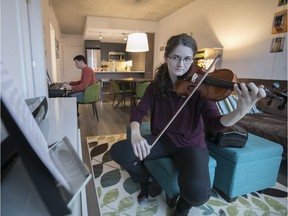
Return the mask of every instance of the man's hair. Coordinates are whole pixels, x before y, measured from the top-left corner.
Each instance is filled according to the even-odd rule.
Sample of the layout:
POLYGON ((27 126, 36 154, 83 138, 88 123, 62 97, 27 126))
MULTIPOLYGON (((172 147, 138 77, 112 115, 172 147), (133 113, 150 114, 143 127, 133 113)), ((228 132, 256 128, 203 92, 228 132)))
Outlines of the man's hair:
POLYGON ((83 61, 86 65, 87 63, 87 62, 86 58, 82 55, 78 55, 74 57, 73 59, 75 62, 75 60, 79 61, 83 61))

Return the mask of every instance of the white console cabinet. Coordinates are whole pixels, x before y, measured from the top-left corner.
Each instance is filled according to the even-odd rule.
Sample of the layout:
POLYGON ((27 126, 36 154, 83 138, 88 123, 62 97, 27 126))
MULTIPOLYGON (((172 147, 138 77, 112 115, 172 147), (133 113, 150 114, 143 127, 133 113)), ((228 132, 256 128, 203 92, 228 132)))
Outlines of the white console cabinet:
MULTIPOLYGON (((80 132, 78 128, 77 113, 77 106, 75 97, 64 97, 60 98, 48 98, 48 111, 46 116, 44 120, 39 125, 41 130, 49 145, 54 143, 60 140, 65 136, 69 139, 71 143, 81 159, 82 159, 82 152, 80 132)), ((72 209, 72 215, 79 216, 86 216, 87 214, 86 192, 84 187, 81 193, 74 202, 72 209)))
MULTIPOLYGON (((51 188, 43 181, 38 181, 36 187, 35 182, 36 176, 32 179, 26 170, 30 167, 25 166, 21 157, 19 157, 1 181, 1 215, 5 216, 16 215, 42 216, 51 215, 50 210, 57 211, 57 207, 53 205, 50 205, 51 210, 48 209, 39 193, 39 184, 43 188, 51 188)), ((80 134, 77 123, 77 111, 76 98, 70 98, 52 98, 48 99, 48 109, 46 117, 41 122, 39 126, 49 145, 61 140, 66 136, 82 161, 82 154, 80 134)), ((86 193, 84 183, 81 192, 76 194, 70 205, 71 215, 74 216, 88 216, 87 210, 86 193)), ((42 176, 42 169, 35 169, 35 167, 44 167, 42 166, 35 166, 32 164, 37 164, 36 160, 32 160, 32 156, 31 161, 33 171, 37 177, 42 176)), ((51 191, 47 190, 47 197, 51 197, 51 191)), ((12 146, 4 144, 7 146, 12 146)))

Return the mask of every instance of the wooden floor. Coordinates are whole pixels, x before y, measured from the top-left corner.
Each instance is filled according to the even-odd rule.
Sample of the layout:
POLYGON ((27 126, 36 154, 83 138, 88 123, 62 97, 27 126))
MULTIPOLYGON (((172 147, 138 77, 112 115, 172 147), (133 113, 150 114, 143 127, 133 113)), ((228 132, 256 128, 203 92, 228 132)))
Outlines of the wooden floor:
MULTIPOLYGON (((113 134, 126 133, 126 128, 129 123, 130 116, 131 110, 129 102, 126 102, 125 108, 122 102, 117 108, 112 107, 112 102, 110 98, 104 98, 102 102, 98 102, 97 105, 99 119, 98 123, 96 117, 93 117, 92 106, 90 105, 79 105, 79 114, 78 123, 81 133, 81 138, 83 153, 83 160, 88 167, 91 168, 90 160, 87 146, 86 137, 89 136, 108 135, 113 134)), ((88 213, 89 216, 100 216, 98 206, 94 184, 92 180, 87 184, 86 191, 87 195, 88 213)), ((287 186, 287 161, 282 163, 279 174, 278 181, 282 184, 287 186)), ((149 117, 145 117, 145 121, 149 121, 149 117)))

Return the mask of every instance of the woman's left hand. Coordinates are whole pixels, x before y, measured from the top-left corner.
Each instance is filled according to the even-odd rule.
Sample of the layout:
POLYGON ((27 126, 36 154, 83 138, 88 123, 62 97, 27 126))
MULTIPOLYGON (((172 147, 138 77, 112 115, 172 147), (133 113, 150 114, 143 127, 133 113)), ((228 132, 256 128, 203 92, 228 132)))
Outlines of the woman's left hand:
POLYGON ((257 101, 266 96, 266 93, 264 89, 264 86, 262 85, 258 87, 253 83, 252 82, 247 85, 243 83, 240 83, 240 89, 237 84, 234 85, 234 89, 236 92, 238 96, 237 105, 237 109, 240 114, 244 116, 245 115, 249 112, 256 103, 257 101))
POLYGON ((239 88, 237 83, 234 85, 234 89, 236 92, 238 96, 237 105, 237 109, 236 109, 229 113, 222 116, 220 120, 223 126, 227 127, 230 126, 234 125, 236 123, 248 113, 256 102, 262 98, 266 96, 266 94, 263 86, 262 85, 258 87, 253 83, 249 83, 246 87, 246 84, 242 83, 241 83, 239 88))

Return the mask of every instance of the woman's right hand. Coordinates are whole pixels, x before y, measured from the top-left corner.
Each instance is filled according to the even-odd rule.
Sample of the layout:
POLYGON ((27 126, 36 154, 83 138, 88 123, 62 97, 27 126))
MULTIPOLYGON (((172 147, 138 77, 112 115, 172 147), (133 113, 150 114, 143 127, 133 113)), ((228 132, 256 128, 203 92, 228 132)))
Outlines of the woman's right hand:
POLYGON ((131 142, 133 149, 134 153, 139 159, 141 161, 148 155, 150 154, 151 146, 147 143, 146 139, 143 138, 140 133, 140 126, 138 122, 131 122, 130 126, 131 128, 131 142))

